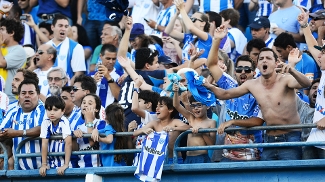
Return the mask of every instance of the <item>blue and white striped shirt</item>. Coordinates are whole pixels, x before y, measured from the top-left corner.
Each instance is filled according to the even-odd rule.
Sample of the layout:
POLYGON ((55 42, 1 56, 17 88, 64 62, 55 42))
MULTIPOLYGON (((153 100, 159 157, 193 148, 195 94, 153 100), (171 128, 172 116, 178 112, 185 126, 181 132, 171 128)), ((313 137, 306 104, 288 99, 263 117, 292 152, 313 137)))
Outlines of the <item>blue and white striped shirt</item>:
POLYGON ((267 0, 260 0, 258 1, 259 3, 259 7, 258 11, 256 15, 256 17, 265 16, 267 17, 272 13, 273 9, 273 4, 271 3, 267 0))
MULTIPOLYGON (((0 128, 11 128, 15 130, 27 130, 41 125, 42 122, 46 116, 45 112, 45 108, 43 104, 39 104, 35 109, 28 113, 24 113, 21 107, 17 109, 11 109, 11 110, 7 112, 3 121, 0 126, 0 128)), ((30 158, 25 158, 19 159, 19 164, 21 169, 25 170, 32 169, 37 169, 41 167, 41 157, 34 157, 30 158)), ((33 141, 26 142, 22 147, 20 152, 25 154, 30 153, 38 153, 41 151, 40 142, 37 140, 31 140, 33 141)), ((22 137, 17 137, 13 138, 13 155, 15 155, 16 149, 18 145, 24 138, 22 137)))
MULTIPOLYGON (((42 122, 40 138, 48 139, 53 135, 62 135, 63 139, 64 140, 50 140, 48 146, 48 152, 64 152, 65 150, 65 143, 64 141, 66 137, 71 136, 71 132, 68 119, 67 118, 63 116, 55 127, 52 122, 48 119, 47 119, 42 122)), ((65 164, 64 160, 65 160, 64 156, 48 156, 48 162, 51 168, 55 168, 63 166, 65 164)))
MULTIPOLYGON (((176 7, 177 6, 173 5, 169 7, 160 11, 157 18, 157 24, 161 26, 165 26, 166 27, 170 21, 172 17, 176 14, 176 7)), ((162 32, 155 30, 154 32, 155 34, 159 34, 162 32)))
POLYGON ((223 10, 227 9, 234 8, 234 1, 232 0, 201 0, 200 2, 200 6, 199 11, 205 13, 203 12, 212 11, 219 13, 223 10))

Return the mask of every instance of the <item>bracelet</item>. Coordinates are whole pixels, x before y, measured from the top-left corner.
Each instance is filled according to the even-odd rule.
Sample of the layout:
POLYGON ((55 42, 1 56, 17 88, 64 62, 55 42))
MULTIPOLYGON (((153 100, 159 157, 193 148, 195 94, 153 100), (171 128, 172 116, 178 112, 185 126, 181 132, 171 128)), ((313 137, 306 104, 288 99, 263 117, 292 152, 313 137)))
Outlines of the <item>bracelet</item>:
POLYGON ((84 125, 89 128, 93 128, 94 126, 95 125, 91 122, 87 123, 84 125))
POLYGON ((158 24, 156 22, 154 29, 157 30, 158 30, 158 24))
POLYGON ((308 25, 310 24, 306 23, 302 25, 300 25, 301 28, 305 28, 309 26, 308 25))
POLYGON ((140 89, 138 88, 134 88, 133 91, 136 91, 138 94, 140 91, 140 89))

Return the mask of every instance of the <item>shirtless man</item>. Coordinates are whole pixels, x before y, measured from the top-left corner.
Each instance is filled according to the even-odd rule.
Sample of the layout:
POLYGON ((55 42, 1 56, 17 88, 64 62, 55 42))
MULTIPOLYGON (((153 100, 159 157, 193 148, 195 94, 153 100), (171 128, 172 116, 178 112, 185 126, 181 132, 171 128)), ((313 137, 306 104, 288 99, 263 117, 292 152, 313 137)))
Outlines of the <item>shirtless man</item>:
MULTIPOLYGON (((273 50, 268 48, 262 48, 258 58, 258 68, 261 72, 261 76, 256 79, 248 80, 238 87, 227 90, 224 90, 213 86, 206 83, 207 88, 211 89, 219 99, 225 100, 228 99, 235 98, 250 92, 256 98, 263 116, 264 120, 258 118, 250 118, 246 120, 231 120, 219 126, 219 134, 223 133, 224 128, 234 125, 250 127, 262 125, 264 121, 265 121, 268 126, 275 125, 279 125, 300 124, 300 120, 297 111, 291 108, 296 108, 296 98, 295 89, 299 89, 309 87, 311 83, 308 78, 294 69, 295 65, 300 61, 299 50, 295 49, 290 52, 288 64, 278 62, 277 57, 273 50), (275 69, 279 66, 282 66, 281 73, 277 73, 275 69)), ((301 148, 296 147, 294 148, 264 148, 261 160, 288 159, 301 159, 301 148)), ((281 142, 285 141, 289 142, 296 141, 300 141, 301 134, 300 130, 273 130, 266 133, 265 142, 281 142)))
MULTIPOLYGON (((196 101, 192 95, 189 99, 191 112, 184 108, 180 103, 178 91, 179 91, 179 87, 176 83, 173 86, 174 95, 173 100, 173 104, 177 111, 185 117, 189 123, 193 128, 191 128, 192 132, 191 134, 188 134, 187 142, 187 146, 201 146, 214 145, 215 143, 216 136, 215 132, 205 133, 198 133, 198 128, 215 128, 217 123, 213 120, 207 117, 207 111, 208 107, 200 102, 196 101)), ((211 161, 207 150, 198 150, 194 151, 187 151, 187 155, 186 159, 183 163, 208 163, 211 161)))
POLYGON ((190 129, 191 127, 180 120, 178 119, 173 119, 177 114, 176 110, 173 106, 173 102, 171 98, 167 97, 160 97, 158 100, 157 109, 156 107, 156 112, 158 120, 154 121, 151 121, 146 125, 140 129, 134 131, 133 136, 137 136, 142 134, 146 134, 147 135, 155 131, 156 132, 160 132, 164 131, 168 132, 169 136, 168 148, 169 154, 168 159, 169 157, 169 163, 172 161, 174 145, 175 140, 179 136, 180 132, 180 131, 184 131, 190 129))

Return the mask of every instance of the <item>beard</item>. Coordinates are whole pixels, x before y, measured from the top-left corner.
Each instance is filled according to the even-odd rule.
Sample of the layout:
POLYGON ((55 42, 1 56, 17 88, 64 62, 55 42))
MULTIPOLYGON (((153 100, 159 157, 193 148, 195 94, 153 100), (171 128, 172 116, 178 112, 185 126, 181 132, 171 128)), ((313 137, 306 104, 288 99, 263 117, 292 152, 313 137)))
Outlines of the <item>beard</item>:
POLYGON ((59 96, 61 92, 61 88, 57 87, 59 86, 53 85, 55 86, 50 86, 49 90, 52 96, 59 96))

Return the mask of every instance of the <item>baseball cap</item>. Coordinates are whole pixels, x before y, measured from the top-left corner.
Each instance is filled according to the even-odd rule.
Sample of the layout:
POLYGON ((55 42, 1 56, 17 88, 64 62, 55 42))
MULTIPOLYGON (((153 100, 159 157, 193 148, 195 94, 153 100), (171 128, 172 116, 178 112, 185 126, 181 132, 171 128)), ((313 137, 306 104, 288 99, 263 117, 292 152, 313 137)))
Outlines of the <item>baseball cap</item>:
POLYGON ((133 23, 133 28, 132 28, 129 40, 133 40, 139 35, 145 34, 144 33, 144 28, 143 24, 139 23, 135 23, 134 25, 133 23))
POLYGON ((248 25, 249 27, 255 29, 266 28, 270 28, 270 22, 268 18, 262 17, 258 17, 260 18, 256 18, 252 23, 248 25))
POLYGON ((165 56, 159 56, 158 59, 158 63, 160 64, 167 65, 165 64, 170 64, 174 67, 178 66, 179 65, 170 58, 171 57, 165 56))
POLYGON ((33 48, 29 47, 23 47, 26 53, 26 57, 29 58, 33 56, 34 56, 35 52, 33 48))
POLYGON ((311 13, 308 15, 312 18, 325 19, 325 9, 321 9, 319 10, 315 11, 317 12, 311 13))

